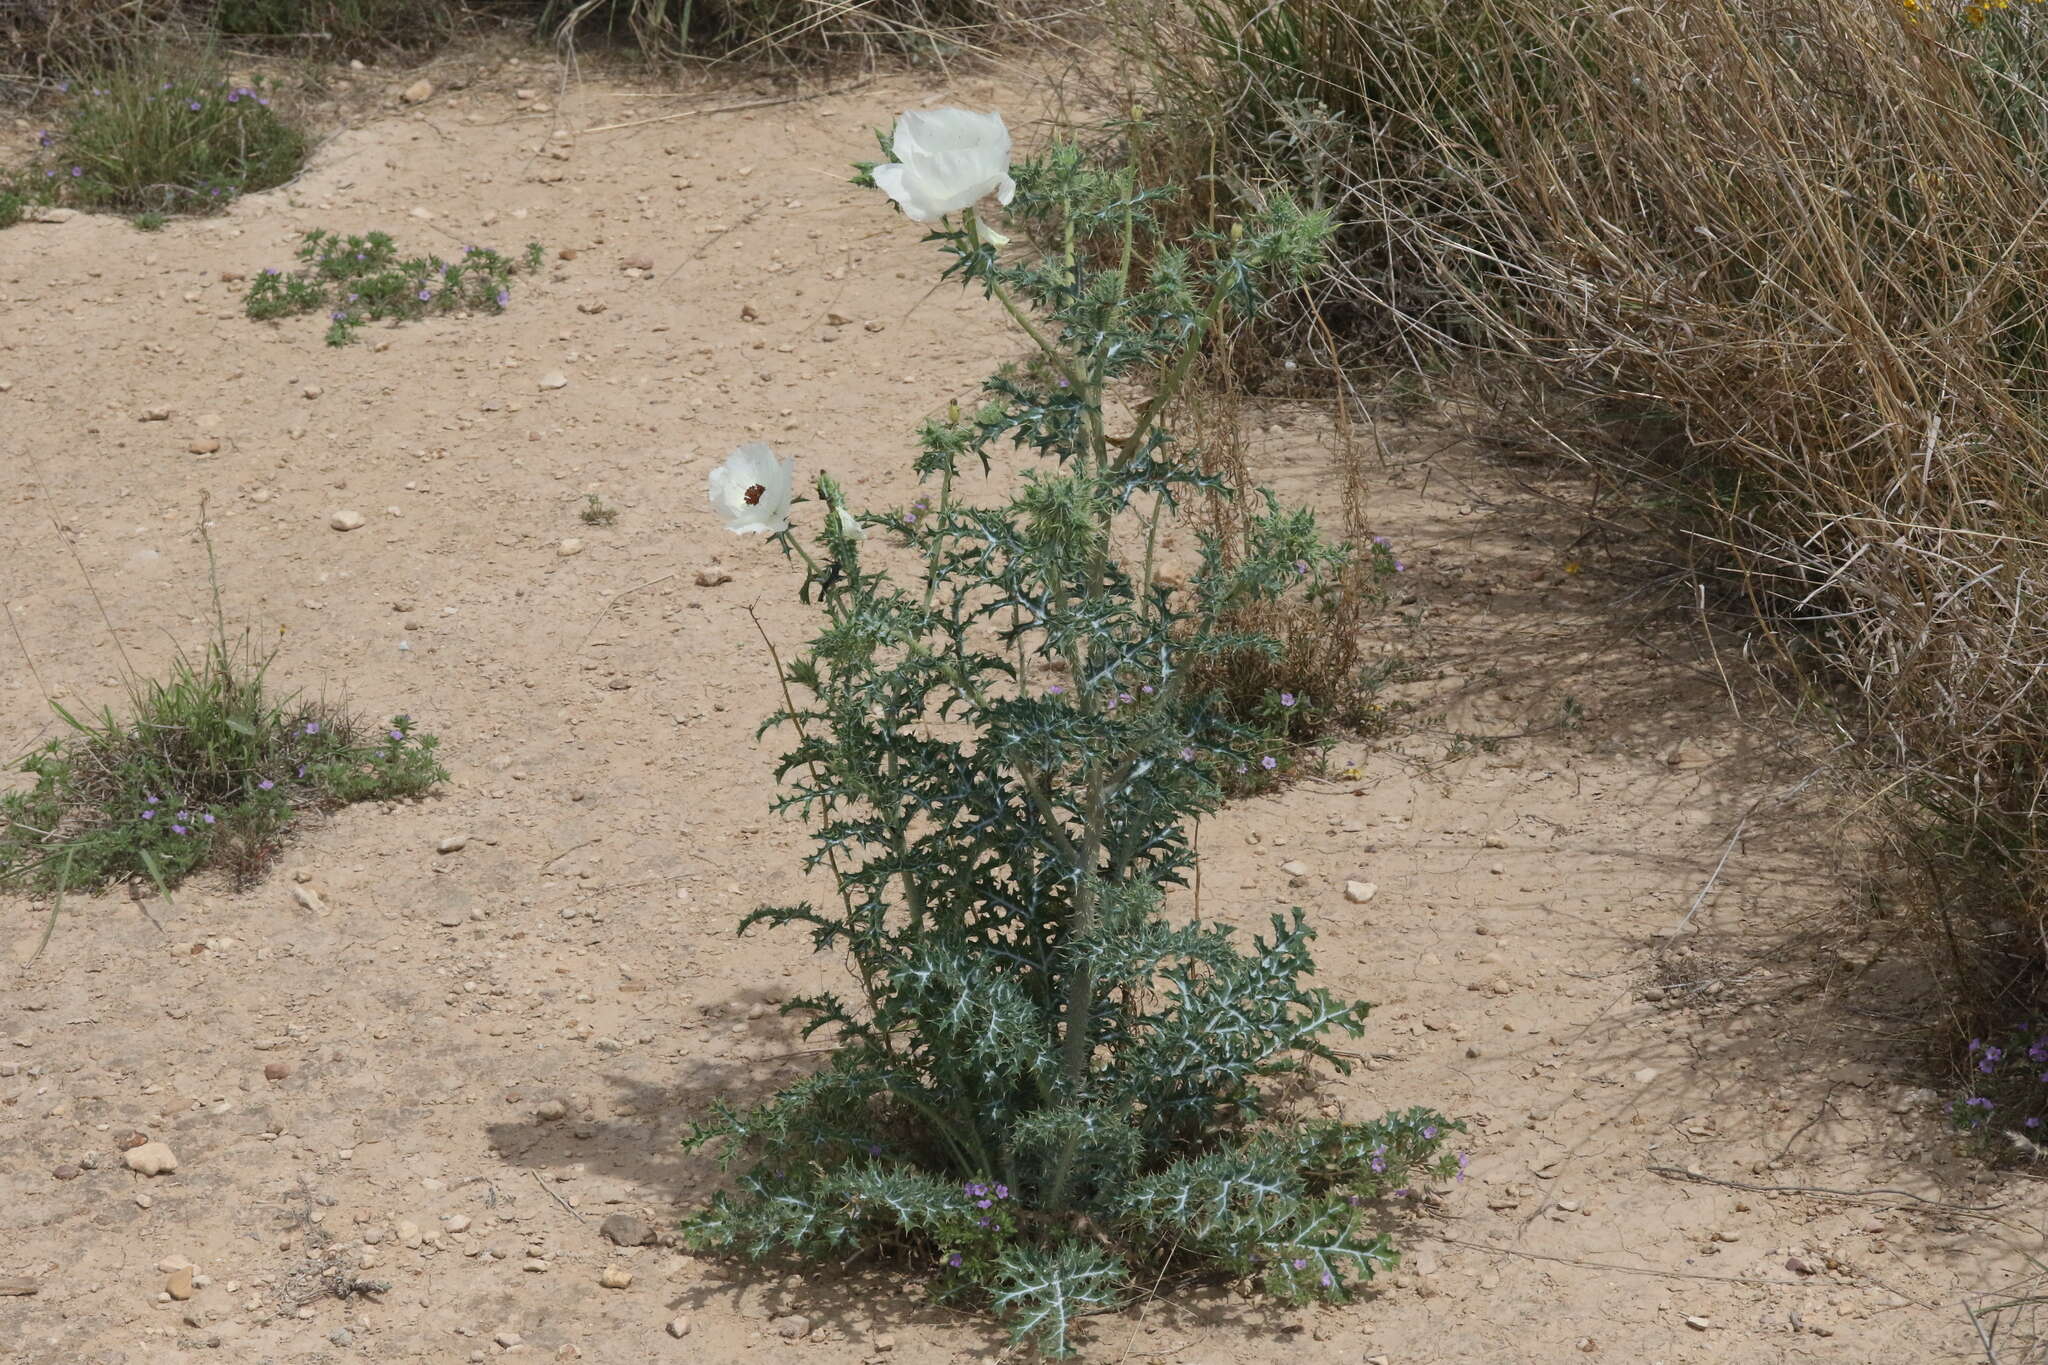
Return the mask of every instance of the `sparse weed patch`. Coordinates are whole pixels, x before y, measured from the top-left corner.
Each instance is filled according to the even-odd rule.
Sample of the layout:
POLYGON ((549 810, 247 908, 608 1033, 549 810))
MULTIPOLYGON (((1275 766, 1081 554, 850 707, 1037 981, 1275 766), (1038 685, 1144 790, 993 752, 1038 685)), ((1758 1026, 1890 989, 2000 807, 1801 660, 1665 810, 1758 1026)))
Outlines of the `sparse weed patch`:
POLYGON ((275 651, 260 652, 247 632, 232 639, 218 626, 202 657, 177 654, 165 679, 131 683, 126 718, 109 709, 83 717, 55 702, 51 704, 72 732, 22 759, 20 770, 34 778, 33 786, 0 798, 0 883, 60 893, 139 878, 166 890, 206 865, 222 866, 239 885, 248 885, 270 864, 299 813, 362 801, 420 796, 447 777, 434 755, 438 742, 403 716, 371 726, 334 703, 272 693, 266 679, 275 651))
POLYGON ((618 509, 604 502, 600 495, 594 493, 586 495, 583 506, 579 511, 579 520, 588 526, 610 526, 616 523, 618 516, 618 509))
POLYGON ((264 268, 252 281, 245 297, 245 313, 254 320, 274 320, 326 309, 331 323, 325 337, 330 346, 348 345, 362 326, 381 320, 414 320, 431 315, 502 311, 509 305, 514 275, 538 271, 544 254, 540 243, 530 243, 517 261, 487 247, 466 246, 460 258, 449 262, 434 254, 401 257, 393 239, 383 231, 348 236, 316 229, 306 233, 296 254, 301 265, 289 272, 264 268))
POLYGON ((306 137, 273 107, 273 91, 267 84, 235 85, 209 65, 163 55, 66 81, 56 123, 40 134, 38 155, 15 179, 32 184, 42 201, 93 211, 171 214, 216 213, 242 194, 279 186, 299 171, 307 149, 306 137))

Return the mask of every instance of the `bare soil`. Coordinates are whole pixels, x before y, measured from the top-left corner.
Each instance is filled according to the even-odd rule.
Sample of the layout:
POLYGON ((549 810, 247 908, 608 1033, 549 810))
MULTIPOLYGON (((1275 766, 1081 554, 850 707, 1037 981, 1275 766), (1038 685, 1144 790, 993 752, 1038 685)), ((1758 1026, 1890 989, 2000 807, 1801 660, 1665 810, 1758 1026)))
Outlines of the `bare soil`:
MULTIPOLYGON (((26 1362, 663 1359, 940 1362, 1005 1355, 988 1322, 928 1307, 909 1273, 867 1264, 803 1276, 709 1263, 661 1243, 719 1176, 677 1141, 712 1099, 761 1096, 817 1059, 772 1008, 792 992, 844 982, 798 935, 734 938, 740 912, 802 892, 802 831, 770 815, 772 746, 753 734, 778 697, 759 626, 788 651, 812 625, 779 556, 721 529, 704 499, 706 471, 739 441, 764 438, 847 481, 857 506, 903 501, 914 424, 1021 351, 993 308, 935 278, 917 230, 845 180, 872 127, 925 100, 1002 108, 1027 129, 1047 98, 1031 74, 877 79, 841 95, 770 105, 768 88, 571 83, 534 55, 455 58, 426 73, 443 88, 415 107, 383 99, 329 139, 297 184, 151 236, 88 216, 0 232, 1 587, 20 633, 0 641, 0 748, 18 754, 57 732, 42 688, 74 705, 118 701, 123 656, 145 670, 205 638, 209 609, 203 502, 231 620, 283 638, 277 678, 437 732, 455 778, 424 804, 356 807, 302 832, 270 879, 243 895, 201 879, 168 903, 73 899, 32 966, 49 905, 0 897, 0 1290, 0 1357, 26 1362), (249 323, 235 276, 282 264, 306 228, 392 230, 404 248, 547 245, 550 267, 500 315, 370 330, 356 347, 325 348, 320 319, 249 323), (116 1143, 135 1129, 175 1150, 175 1173, 131 1173, 116 1143), (624 1213, 657 1243, 616 1247, 599 1225, 624 1213), (174 1256, 197 1266, 193 1298, 165 1301, 174 1256), (621 511, 610 528, 577 520, 590 491, 621 511)), ((1236 806, 1204 826, 1200 913, 1253 927, 1297 902, 1315 914, 1325 983, 1378 1002, 1357 1070, 1315 1097, 1355 1115, 1422 1102, 1470 1120, 1470 1178, 1402 1228, 1407 1264, 1354 1306, 1275 1310, 1221 1288, 1159 1297, 1090 1327, 1088 1359, 1175 1362, 1931 1362, 1982 1358, 1959 1300, 2010 1284, 2042 1241, 2040 1187, 1960 1160, 1918 1060, 1913 976, 1841 912, 1855 889, 1854 824, 1783 742, 1784 724, 1633 599, 1635 569, 1588 542, 1569 473, 1502 460, 1421 422, 1382 430, 1375 522, 1410 566, 1374 644, 1416 664, 1388 737, 1339 746, 1330 776, 1236 806)), ((1258 463, 1284 495, 1322 500, 1332 485, 1330 419, 1312 406, 1262 410, 1258 463)))

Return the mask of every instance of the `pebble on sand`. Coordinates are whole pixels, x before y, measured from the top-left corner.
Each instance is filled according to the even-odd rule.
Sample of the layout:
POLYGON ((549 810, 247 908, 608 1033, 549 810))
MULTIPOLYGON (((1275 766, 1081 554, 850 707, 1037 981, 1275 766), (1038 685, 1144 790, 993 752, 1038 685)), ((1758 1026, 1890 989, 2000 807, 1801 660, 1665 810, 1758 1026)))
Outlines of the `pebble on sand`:
POLYGON ((618 1266, 607 1266, 601 1271, 599 1282, 602 1287, 614 1289, 624 1289, 630 1286, 634 1278, 632 1272, 618 1266))
POLYGON ((406 104, 420 104, 431 98, 434 93, 434 87, 430 81, 421 79, 406 87, 401 93, 400 99, 406 104))
POLYGON ((330 528, 340 532, 346 532, 361 528, 365 523, 364 516, 355 510, 342 509, 332 513, 329 519, 330 528))
POLYGON ((178 1169, 178 1159, 170 1147, 161 1142, 152 1141, 131 1149, 124 1154, 125 1164, 132 1170, 150 1176, 172 1172, 178 1169))
POLYGON ((1375 883, 1356 880, 1350 880, 1345 883, 1345 896, 1348 901, 1355 904, 1363 904, 1371 901, 1376 894, 1377 888, 1375 883))

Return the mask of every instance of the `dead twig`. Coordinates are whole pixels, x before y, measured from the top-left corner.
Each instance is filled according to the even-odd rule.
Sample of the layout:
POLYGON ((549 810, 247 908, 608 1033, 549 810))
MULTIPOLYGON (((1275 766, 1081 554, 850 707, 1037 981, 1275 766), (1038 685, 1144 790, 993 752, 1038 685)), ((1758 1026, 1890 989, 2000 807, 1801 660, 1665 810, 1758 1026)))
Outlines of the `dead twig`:
POLYGON ((587 1218, 566 1201, 559 1193, 550 1188, 542 1176, 533 1167, 527 1167, 528 1172, 540 1187, 565 1210, 579 1221, 587 1224, 587 1218))
POLYGON ((687 119, 809 101, 858 91, 873 82, 873 76, 851 85, 827 90, 764 98, 603 125, 583 130, 585 135, 615 131, 687 119))

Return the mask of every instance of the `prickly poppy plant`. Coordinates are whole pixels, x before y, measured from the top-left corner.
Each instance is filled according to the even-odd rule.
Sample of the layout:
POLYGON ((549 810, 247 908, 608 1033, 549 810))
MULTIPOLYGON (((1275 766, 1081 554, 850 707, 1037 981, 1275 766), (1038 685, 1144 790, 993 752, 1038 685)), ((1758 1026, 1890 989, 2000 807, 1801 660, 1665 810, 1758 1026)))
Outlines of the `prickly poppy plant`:
MULTIPOLYGON (((845 955, 856 987, 787 1005, 838 1043, 829 1065, 755 1109, 720 1107, 692 1132, 736 1170, 734 1185, 684 1224, 691 1245, 750 1256, 842 1259, 868 1248, 894 1254, 928 1274, 943 1298, 992 1310, 1016 1337, 1055 1357, 1073 1353, 1075 1322, 1165 1278, 1228 1277, 1285 1300, 1341 1300, 1396 1258, 1382 1227, 1401 1194, 1460 1165, 1445 1145, 1460 1125, 1421 1108, 1366 1122, 1288 1118, 1265 1083, 1321 1063, 1345 1069, 1332 1038, 1360 1033, 1368 1007, 1306 985, 1313 931, 1299 908, 1249 938, 1225 924, 1170 921, 1161 894, 1192 871, 1191 822, 1220 803, 1224 776, 1261 765, 1266 737, 1185 686, 1204 655, 1261 644, 1217 624, 1344 562, 1306 512, 1267 503, 1246 556, 1209 543, 1182 589, 1154 581, 1161 534, 1187 498, 1214 485, 1163 422, 1203 340, 1315 265, 1330 224, 1284 201, 1191 252, 1172 248, 1092 268, 1071 245, 1106 226, 1137 242, 1158 195, 1065 149, 1015 167, 1010 217, 1050 250, 1000 255, 968 197, 928 234, 950 275, 1008 311, 1043 361, 990 379, 982 406, 925 423, 915 468, 932 490, 907 509, 854 514, 829 476, 815 479, 816 514, 789 496, 789 463, 763 446, 743 447, 711 480, 712 503, 734 533, 766 534, 803 566, 802 596, 824 616, 812 645, 784 669, 787 707, 769 720, 794 731, 780 806, 816 828, 807 868, 830 873, 837 900, 756 909, 740 928, 806 926, 817 949, 845 955), (1023 459, 1037 462, 993 502, 965 497, 967 479, 1023 459)), ((975 191, 1002 174, 978 161, 960 180, 975 191)))

